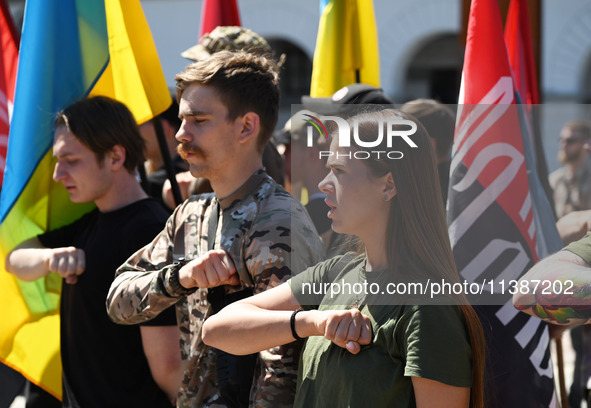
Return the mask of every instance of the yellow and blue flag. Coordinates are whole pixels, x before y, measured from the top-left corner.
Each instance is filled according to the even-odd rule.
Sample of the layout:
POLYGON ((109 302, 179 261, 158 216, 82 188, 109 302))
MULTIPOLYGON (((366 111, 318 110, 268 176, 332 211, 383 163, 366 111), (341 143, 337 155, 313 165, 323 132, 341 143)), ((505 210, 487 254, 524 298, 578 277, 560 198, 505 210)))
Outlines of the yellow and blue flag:
MULTIPOLYGON (((53 136, 53 118, 58 111, 89 95, 106 95, 125 103, 140 124, 164 111, 172 103, 152 37, 139 0, 27 0, 25 9, 13 114, 10 130, 6 167, 0 202, 0 261, 19 243, 40 233, 57 228, 74 220, 91 208, 87 205, 71 204, 64 188, 52 181, 54 162, 51 151, 53 136)), ((0 306, 4 312, 0 324, 0 360, 21 372, 29 379, 57 397, 61 397, 61 361, 59 351, 59 299, 62 279, 52 274, 33 282, 23 282, 4 271, 4 262, 0 262, 0 306)))
POLYGON ((313 62, 310 97, 330 97, 338 90, 353 83, 363 83, 377 87, 380 87, 378 39, 372 0, 321 0, 320 7, 320 19, 316 45, 313 62))

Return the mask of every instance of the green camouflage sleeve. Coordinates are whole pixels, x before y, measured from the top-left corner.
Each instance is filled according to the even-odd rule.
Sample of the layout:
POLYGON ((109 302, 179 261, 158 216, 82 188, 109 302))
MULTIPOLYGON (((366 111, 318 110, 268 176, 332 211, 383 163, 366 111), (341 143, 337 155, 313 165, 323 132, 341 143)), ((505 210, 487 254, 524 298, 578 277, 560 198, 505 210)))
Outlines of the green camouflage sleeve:
POLYGON ((176 232, 177 219, 182 212, 180 206, 168 220, 165 229, 149 244, 135 253, 117 270, 115 279, 112 284, 107 297, 106 304, 108 314, 113 321, 120 324, 136 324, 152 319, 167 308, 175 304, 182 298, 181 294, 175 293, 169 284, 169 275, 172 262, 184 254, 173 255, 173 243, 176 232))

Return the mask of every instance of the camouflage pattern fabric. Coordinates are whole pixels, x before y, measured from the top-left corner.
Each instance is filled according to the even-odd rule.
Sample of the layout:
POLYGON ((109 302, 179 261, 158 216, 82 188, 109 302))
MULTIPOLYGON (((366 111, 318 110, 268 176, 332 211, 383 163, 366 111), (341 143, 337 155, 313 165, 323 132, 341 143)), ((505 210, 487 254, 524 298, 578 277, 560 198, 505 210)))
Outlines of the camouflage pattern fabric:
POLYGON ((198 61, 208 57, 210 55, 223 50, 234 51, 242 49, 253 53, 260 54, 271 53, 272 50, 267 41, 262 37, 253 31, 247 28, 236 26, 218 26, 212 32, 203 35, 198 44, 181 53, 183 57, 194 61, 198 61))
MULTIPOLYGON (((123 324, 136 324, 152 318, 168 307, 176 305, 177 318, 180 334, 181 353, 186 369, 177 402, 177 407, 223 407, 216 386, 215 352, 202 342, 201 332, 203 323, 212 312, 207 297, 208 289, 199 289, 187 296, 175 293, 169 284, 170 264, 182 257, 192 259, 208 251, 208 226, 216 201, 221 209, 214 247, 223 249, 231 255, 241 279, 241 286, 225 287, 226 294, 251 286, 258 293, 288 280, 292 272, 297 273, 322 260, 324 256, 323 246, 304 207, 279 186, 264 171, 259 170, 234 194, 219 201, 213 193, 191 197, 178 207, 168 221, 166 228, 147 246, 135 253, 118 270, 107 299, 107 308, 112 321, 123 324)), ((299 344, 291 344, 263 351, 259 355, 260 362, 251 392, 251 407, 292 407, 295 391, 299 353, 299 344)))

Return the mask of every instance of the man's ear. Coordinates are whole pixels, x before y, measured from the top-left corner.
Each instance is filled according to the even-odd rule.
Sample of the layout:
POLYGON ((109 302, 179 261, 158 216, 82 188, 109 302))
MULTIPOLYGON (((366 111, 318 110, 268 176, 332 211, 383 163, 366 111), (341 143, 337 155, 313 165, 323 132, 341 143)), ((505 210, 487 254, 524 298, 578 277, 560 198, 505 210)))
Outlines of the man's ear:
POLYGON ((245 143, 250 140, 257 137, 259 132, 260 126, 260 119, 258 114, 253 112, 248 112, 240 118, 240 134, 238 140, 239 143, 245 143))
POLYGON ((118 170, 123 167, 125 162, 126 156, 126 152, 124 147, 120 145, 114 145, 110 152, 108 157, 109 161, 108 163, 113 170, 118 170))
POLYGON ((388 197, 388 201, 395 197, 397 195, 397 191, 395 183, 391 172, 388 172, 387 174, 383 176, 384 180, 384 184, 383 191, 384 197, 388 197))

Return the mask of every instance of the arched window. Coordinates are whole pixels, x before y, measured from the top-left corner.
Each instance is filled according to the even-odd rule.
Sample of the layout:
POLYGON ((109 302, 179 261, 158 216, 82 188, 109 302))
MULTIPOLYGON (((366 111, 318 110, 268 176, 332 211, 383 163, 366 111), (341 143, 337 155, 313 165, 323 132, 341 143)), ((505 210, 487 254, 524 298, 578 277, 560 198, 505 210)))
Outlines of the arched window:
POLYGON ((301 95, 309 95, 312 70, 312 61, 300 47, 287 40, 267 37, 267 40, 272 48, 277 58, 285 54, 285 61, 280 71, 280 84, 281 100, 278 127, 282 127, 283 125, 291 115, 291 104, 301 104, 301 95))
POLYGON ((449 34, 432 38, 420 47, 412 59, 407 71, 405 85, 405 100, 420 98, 432 98, 448 104, 456 104, 458 100, 463 55, 459 45, 458 35, 449 34))
POLYGON ((270 38, 268 41, 278 59, 281 55, 285 55, 285 61, 280 71, 280 84, 282 105, 296 103, 300 103, 301 95, 309 94, 312 69, 312 62, 308 56, 298 46, 287 40, 270 38))

